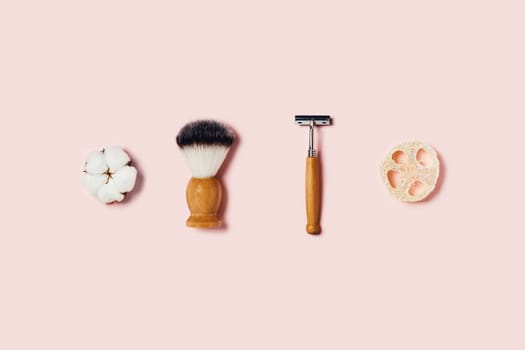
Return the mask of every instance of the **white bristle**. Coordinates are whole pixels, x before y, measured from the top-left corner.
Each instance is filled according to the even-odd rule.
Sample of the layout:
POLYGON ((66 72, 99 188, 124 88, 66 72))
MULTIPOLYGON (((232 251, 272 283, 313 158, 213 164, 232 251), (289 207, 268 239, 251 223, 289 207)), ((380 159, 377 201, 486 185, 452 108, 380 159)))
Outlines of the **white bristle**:
POLYGON ((229 147, 221 145, 209 145, 195 144, 182 147, 182 151, 190 168, 193 178, 207 178, 215 176, 221 166, 229 151, 229 147))

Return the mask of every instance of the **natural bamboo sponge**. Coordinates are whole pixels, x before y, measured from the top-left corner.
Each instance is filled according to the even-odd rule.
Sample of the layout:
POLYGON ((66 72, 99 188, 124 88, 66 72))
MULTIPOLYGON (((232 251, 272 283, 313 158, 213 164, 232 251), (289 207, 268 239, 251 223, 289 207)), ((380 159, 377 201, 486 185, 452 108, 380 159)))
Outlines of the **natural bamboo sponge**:
POLYGON ((426 198, 433 192, 438 181, 440 168, 439 159, 435 150, 430 146, 418 141, 412 141, 403 143, 392 149, 382 163, 380 168, 381 176, 385 185, 396 199, 407 202, 417 202, 426 198))

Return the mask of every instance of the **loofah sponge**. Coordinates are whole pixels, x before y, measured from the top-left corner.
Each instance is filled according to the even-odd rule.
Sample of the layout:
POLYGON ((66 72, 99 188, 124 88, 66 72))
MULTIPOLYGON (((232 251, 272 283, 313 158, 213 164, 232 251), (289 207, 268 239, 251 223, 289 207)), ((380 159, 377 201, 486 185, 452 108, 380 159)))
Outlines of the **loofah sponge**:
POLYGON ((86 188, 90 193, 98 198, 101 202, 109 204, 122 201, 127 193, 133 190, 137 176, 137 171, 135 167, 131 166, 131 160, 128 154, 120 148, 116 147, 110 147, 99 151, 95 151, 90 154, 86 160, 83 180, 86 188))
POLYGON ((417 141, 411 141, 399 145, 392 150, 384 160, 380 168, 381 175, 384 183, 394 197, 401 201, 408 202, 415 202, 423 200, 434 190, 439 177, 440 164, 436 151, 428 145, 417 141))

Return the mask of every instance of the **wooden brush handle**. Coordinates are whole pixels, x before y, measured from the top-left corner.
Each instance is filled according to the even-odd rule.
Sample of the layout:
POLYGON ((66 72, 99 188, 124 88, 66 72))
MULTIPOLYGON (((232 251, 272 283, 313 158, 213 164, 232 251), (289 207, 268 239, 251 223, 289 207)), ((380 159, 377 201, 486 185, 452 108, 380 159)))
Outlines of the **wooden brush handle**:
POLYGON ((307 220, 306 231, 310 234, 319 234, 321 229, 320 228, 320 191, 319 168, 319 159, 316 157, 308 157, 306 161, 306 204, 307 220))
POLYGON ((191 214, 186 223, 188 227, 203 228, 211 228, 221 226, 221 220, 218 218, 217 213, 221 202, 222 192, 221 183, 214 177, 210 178, 193 178, 189 181, 186 194, 187 201, 191 214))

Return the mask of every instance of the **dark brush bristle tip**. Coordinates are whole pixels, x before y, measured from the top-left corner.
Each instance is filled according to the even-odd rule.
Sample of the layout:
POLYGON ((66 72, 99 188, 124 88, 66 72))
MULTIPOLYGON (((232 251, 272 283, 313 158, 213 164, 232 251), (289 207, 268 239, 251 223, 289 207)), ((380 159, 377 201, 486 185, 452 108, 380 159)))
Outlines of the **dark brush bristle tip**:
POLYGON ((228 147, 232 145, 234 140, 234 134, 232 129, 224 124, 213 120, 198 120, 187 124, 181 129, 176 138, 176 141, 179 147, 183 147, 193 145, 223 146, 228 147))

